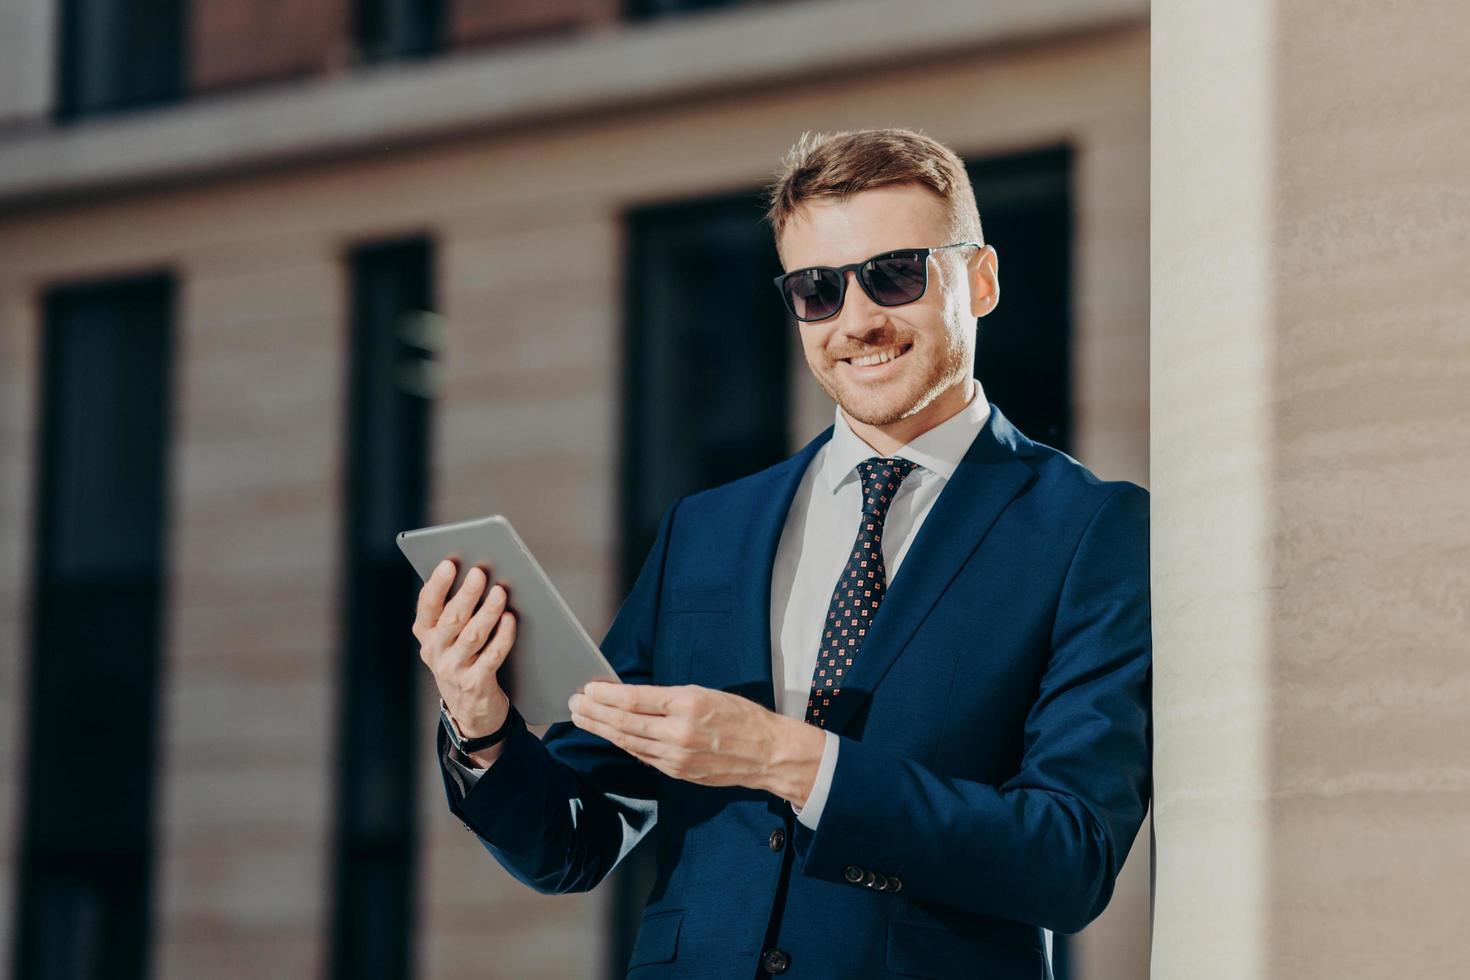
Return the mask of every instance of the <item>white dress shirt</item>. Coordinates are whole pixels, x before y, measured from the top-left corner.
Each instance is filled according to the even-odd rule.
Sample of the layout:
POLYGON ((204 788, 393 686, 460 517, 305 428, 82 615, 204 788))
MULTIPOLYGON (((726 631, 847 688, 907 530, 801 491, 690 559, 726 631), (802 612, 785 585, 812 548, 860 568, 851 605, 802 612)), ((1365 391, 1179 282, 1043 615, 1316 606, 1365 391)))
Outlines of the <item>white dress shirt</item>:
MULTIPOLYGON (((856 536, 862 511, 862 486, 856 467, 862 460, 881 455, 853 432, 839 408, 835 408, 833 436, 815 452, 790 505, 772 570, 770 617, 774 706, 777 713, 803 720, 820 647, 820 637, 832 595, 856 536)), ((979 380, 972 380, 971 397, 963 409, 888 455, 905 457, 918 465, 900 485, 885 519, 881 545, 887 576, 891 584, 926 515, 989 417, 989 404, 979 380)), ((815 830, 828 793, 838 753, 839 736, 828 731, 817 775, 804 807, 792 807, 801 823, 815 830)), ((445 758, 462 777, 464 792, 487 770, 466 765, 449 746, 445 758)))

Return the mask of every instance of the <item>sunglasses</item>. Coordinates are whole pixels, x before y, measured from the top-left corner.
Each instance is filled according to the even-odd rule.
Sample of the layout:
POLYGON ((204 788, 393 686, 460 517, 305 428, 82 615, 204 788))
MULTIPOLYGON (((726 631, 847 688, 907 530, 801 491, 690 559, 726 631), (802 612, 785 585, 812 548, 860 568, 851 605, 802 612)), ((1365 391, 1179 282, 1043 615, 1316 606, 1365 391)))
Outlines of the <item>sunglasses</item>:
POLYGON ((924 295, 928 282, 928 257, 931 253, 964 246, 984 247, 979 243, 965 241, 942 246, 900 249, 879 254, 862 261, 838 267, 813 266, 784 273, 773 280, 788 310, 798 321, 809 322, 829 318, 840 310, 844 302, 848 270, 855 270, 857 280, 864 293, 877 305, 889 307, 911 303, 924 295))

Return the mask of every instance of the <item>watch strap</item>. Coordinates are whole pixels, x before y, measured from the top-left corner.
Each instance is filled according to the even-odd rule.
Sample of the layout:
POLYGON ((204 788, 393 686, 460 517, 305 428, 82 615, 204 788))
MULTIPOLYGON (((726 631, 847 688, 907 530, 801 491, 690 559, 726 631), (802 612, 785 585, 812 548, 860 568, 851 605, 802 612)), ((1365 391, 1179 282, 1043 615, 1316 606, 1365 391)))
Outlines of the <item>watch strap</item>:
POLYGON ((505 719, 496 730, 483 736, 471 738, 465 737, 460 733, 457 726, 444 701, 441 696, 440 703, 441 722, 445 728, 450 740, 459 751, 466 754, 482 751, 499 743, 509 735, 515 721, 519 716, 513 702, 510 706, 505 719))

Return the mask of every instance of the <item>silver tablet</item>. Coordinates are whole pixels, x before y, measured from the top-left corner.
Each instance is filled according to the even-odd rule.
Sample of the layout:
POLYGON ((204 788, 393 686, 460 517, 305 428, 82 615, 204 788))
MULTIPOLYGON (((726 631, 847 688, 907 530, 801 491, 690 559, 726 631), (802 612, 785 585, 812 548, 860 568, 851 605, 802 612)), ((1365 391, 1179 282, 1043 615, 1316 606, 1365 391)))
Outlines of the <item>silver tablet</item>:
POLYGON ((528 723, 539 725, 571 720, 567 700, 589 680, 619 678, 504 515, 494 515, 478 519, 399 532, 396 542, 424 581, 444 558, 454 558, 458 571, 445 600, 457 593, 471 567, 477 565, 487 572, 491 583, 500 582, 508 590, 508 606, 517 617, 517 635, 506 664, 514 677, 514 705, 528 723))

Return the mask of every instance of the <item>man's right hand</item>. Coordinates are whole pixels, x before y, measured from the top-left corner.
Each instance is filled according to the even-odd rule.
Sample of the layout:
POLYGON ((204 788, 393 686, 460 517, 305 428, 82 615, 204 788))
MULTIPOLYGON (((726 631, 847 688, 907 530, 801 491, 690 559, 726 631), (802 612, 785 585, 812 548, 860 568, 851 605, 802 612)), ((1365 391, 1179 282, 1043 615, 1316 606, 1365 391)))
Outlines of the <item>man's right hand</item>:
MULTIPOLYGON (((475 738, 497 730, 509 713, 510 700, 498 683, 496 672, 513 646, 516 630, 516 616, 506 609, 508 598, 504 584, 495 582, 479 611, 473 610, 487 583, 486 573, 477 566, 470 569, 459 591, 446 603, 444 598, 457 573, 453 560, 445 558, 419 591, 416 619, 411 630, 421 646, 421 658, 433 673, 439 692, 462 735, 475 738)), ((481 766, 489 766, 504 747, 504 741, 470 757, 481 766)))

